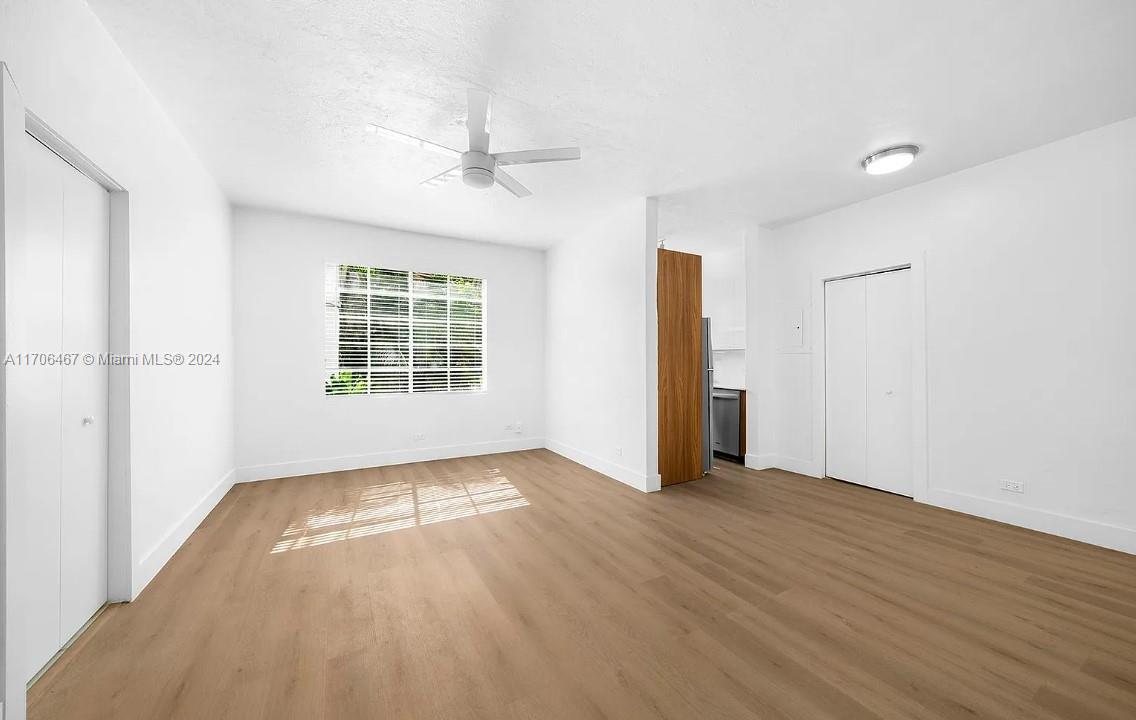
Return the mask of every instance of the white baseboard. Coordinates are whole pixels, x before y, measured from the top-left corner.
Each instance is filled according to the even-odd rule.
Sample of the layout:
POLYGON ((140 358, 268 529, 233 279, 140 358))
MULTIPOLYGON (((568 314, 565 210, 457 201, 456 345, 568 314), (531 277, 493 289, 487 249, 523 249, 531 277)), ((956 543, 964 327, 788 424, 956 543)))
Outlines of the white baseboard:
POLYGON ((780 469, 812 477, 823 477, 823 471, 818 469, 814 462, 790 457, 771 454, 745 454, 745 464, 747 468, 758 470, 769 469, 780 469))
POLYGON ((630 468, 602 459, 591 454, 558 441, 548 439, 545 445, 551 451, 643 492, 652 492, 661 489, 661 479, 657 474, 651 478, 630 468))
POLYGON ((205 496, 176 523, 172 526, 158 543, 143 555, 136 565, 132 585, 132 600, 138 596, 225 495, 234 484, 235 471, 230 469, 205 496))
POLYGON ((661 490, 661 474, 656 473, 653 477, 646 477, 646 481, 645 492, 657 492, 661 490))
POLYGON ((744 464, 746 468, 757 470, 762 470, 775 468, 777 463, 777 456, 770 454, 759 454, 747 453, 744 457, 744 464))
POLYGON ((1050 534, 1129 553, 1136 554, 1136 529, 1113 525, 963 493, 932 488, 923 503, 940 507, 1050 534))
POLYGON ((545 446, 543 438, 530 437, 468 444, 409 449, 358 455, 320 458, 244 467, 236 469, 236 482, 241 483, 272 479, 368 468, 435 460, 541 448, 545 446))
MULTIPOLYGON (((1113 525, 983 497, 941 489, 931 489, 926 498, 917 498, 918 502, 1079 541, 1136 555, 1136 529, 1113 525)), ((757 470, 776 468, 814 477, 822 477, 822 471, 817 470, 812 462, 770 454, 746 454, 745 467, 757 470)))

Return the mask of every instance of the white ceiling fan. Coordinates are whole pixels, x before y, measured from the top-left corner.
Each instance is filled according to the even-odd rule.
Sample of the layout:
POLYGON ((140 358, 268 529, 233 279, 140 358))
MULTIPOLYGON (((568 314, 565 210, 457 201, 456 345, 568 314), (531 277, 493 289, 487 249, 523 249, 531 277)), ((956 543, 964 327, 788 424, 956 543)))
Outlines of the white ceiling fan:
POLYGON ((489 153, 490 131, 490 93, 470 88, 468 92, 468 111, 466 124, 469 136, 469 150, 463 152, 420 138, 371 123, 367 125, 368 132, 386 137, 455 158, 460 158, 460 164, 422 182, 425 186, 436 187, 461 174, 464 183, 470 187, 485 189, 490 187, 496 182, 517 197, 526 197, 533 193, 501 168, 505 166, 581 159, 579 147, 569 147, 494 153, 489 153))

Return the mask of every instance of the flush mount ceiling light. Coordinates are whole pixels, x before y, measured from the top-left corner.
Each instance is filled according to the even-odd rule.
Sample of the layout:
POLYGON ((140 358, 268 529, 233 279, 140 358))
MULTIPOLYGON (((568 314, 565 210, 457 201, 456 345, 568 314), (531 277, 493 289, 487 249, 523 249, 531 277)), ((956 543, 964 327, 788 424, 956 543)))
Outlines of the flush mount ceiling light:
POLYGON ((867 173, 873 175, 881 175, 898 171, 910 165, 919 151, 919 146, 907 144, 887 148, 867 156, 862 162, 862 166, 867 173))

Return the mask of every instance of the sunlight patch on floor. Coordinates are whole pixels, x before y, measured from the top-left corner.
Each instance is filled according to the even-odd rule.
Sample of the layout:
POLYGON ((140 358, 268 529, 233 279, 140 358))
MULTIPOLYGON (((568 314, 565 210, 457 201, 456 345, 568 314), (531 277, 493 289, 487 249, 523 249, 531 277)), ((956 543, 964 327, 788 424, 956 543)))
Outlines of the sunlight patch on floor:
POLYGON ((271 551, 277 553, 359 538, 527 506, 528 502, 517 488, 496 468, 469 475, 451 475, 428 481, 398 481, 356 488, 348 491, 348 501, 343 505, 311 514, 286 529, 271 551))

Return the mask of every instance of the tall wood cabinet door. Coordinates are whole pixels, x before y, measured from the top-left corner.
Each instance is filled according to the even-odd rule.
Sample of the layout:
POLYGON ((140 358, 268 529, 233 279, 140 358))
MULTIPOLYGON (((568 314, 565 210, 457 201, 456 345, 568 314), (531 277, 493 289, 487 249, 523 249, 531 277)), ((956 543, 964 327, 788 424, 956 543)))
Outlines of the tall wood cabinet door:
POLYGON ((701 476, 702 431, 701 414, 701 373, 702 261, 701 256, 659 249, 657 257, 659 467, 662 486, 696 479, 701 476))

